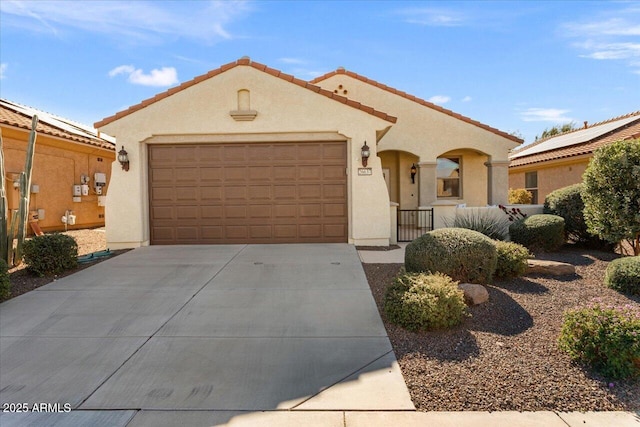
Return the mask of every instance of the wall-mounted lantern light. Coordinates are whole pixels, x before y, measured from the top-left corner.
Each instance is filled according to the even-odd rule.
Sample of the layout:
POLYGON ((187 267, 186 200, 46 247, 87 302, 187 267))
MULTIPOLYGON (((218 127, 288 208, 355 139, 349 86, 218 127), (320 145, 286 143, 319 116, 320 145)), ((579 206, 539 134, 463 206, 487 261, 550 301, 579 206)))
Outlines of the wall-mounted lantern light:
POLYGON ((363 167, 366 167, 368 162, 368 158, 370 157, 370 149, 365 140, 365 142, 361 149, 361 153, 362 163, 363 167))
POLYGON ((411 171, 411 179, 413 184, 415 184, 415 178, 417 171, 417 169, 415 165, 416 164, 412 164, 410 171, 411 171))
POLYGON ((123 170, 128 171, 129 169, 129 163, 128 154, 126 150, 125 151, 124 146, 122 146, 122 148, 118 153, 118 161, 119 161, 121 165, 123 170))

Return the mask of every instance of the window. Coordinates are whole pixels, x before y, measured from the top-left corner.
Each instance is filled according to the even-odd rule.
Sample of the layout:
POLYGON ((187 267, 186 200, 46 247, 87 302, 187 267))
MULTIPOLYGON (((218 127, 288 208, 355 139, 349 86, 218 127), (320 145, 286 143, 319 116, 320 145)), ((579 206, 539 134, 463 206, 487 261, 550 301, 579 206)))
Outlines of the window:
POLYGON ((437 172, 437 198, 461 198, 461 159, 456 157, 443 157, 437 159, 436 174, 437 172))
POLYGON ((532 204, 538 204, 538 188, 537 171, 533 172, 525 172, 525 189, 532 194, 532 204))

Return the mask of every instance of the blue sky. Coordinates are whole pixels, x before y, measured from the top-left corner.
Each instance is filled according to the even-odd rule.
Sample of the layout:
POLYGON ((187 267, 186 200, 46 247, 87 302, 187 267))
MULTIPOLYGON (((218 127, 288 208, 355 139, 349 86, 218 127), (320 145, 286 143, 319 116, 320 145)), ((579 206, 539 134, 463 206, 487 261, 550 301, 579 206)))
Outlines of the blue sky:
POLYGON ((518 133, 528 144, 547 127, 568 122, 595 122, 640 110, 640 2, 620 1, 501 1, 493 2, 413 1, 154 1, 0 1, 0 97, 87 124, 91 124, 169 88, 246 55, 256 61, 308 80, 341 66, 500 129, 518 133))

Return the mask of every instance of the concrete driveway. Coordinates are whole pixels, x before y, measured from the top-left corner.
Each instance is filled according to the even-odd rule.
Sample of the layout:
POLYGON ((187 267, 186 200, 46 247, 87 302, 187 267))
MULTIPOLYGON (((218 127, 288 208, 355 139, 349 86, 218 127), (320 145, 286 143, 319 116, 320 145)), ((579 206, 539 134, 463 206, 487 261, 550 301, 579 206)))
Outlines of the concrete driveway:
POLYGON ((0 305, 0 404, 69 404, 70 413, 0 413, 0 422, 3 426, 27 424, 139 426, 221 424, 240 414, 258 411, 407 410, 414 409, 354 247, 346 244, 295 245, 155 246, 136 249, 30 292, 0 305))

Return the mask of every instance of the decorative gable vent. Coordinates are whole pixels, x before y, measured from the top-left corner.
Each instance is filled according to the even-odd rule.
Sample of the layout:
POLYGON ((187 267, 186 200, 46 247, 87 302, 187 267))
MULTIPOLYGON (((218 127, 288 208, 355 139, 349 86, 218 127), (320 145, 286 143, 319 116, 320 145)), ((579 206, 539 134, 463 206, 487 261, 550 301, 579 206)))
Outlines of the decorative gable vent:
POLYGON ((250 91, 246 89, 240 89, 237 93, 237 110, 230 111, 230 114, 233 119, 237 121, 250 121, 254 120, 257 115, 257 111, 250 108, 250 91))

